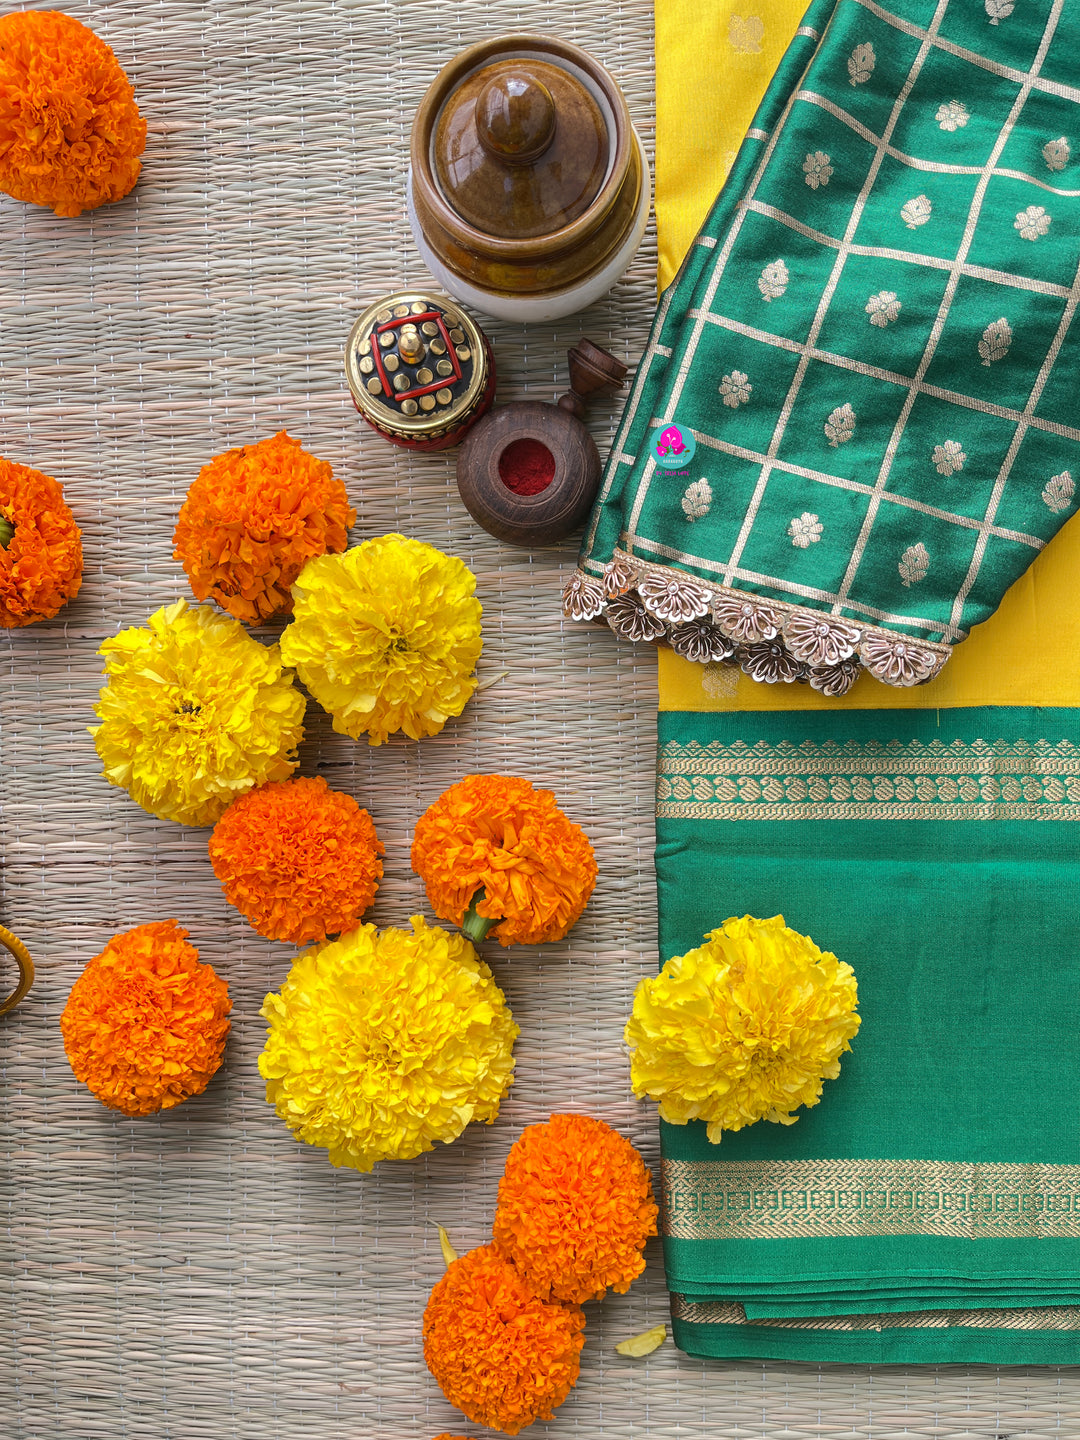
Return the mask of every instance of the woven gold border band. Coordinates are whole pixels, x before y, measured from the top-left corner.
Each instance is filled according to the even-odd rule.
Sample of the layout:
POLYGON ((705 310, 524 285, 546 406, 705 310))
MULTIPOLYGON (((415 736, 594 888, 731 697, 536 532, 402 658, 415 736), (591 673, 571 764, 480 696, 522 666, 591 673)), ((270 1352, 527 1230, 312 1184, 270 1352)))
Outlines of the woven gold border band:
POLYGON ((948 744, 914 740, 906 742, 759 742, 754 745, 668 741, 660 750, 657 785, 657 815, 666 818, 693 819, 983 820, 1004 819, 1080 820, 1080 747, 1067 740, 1056 742, 954 741, 948 744))
POLYGON ((919 1235, 971 1239, 1080 1237, 1080 1165, 971 1163, 922 1160, 662 1161, 664 1227, 668 1237, 689 1240, 919 1235))
POLYGON ((930 1310, 907 1312, 760 1320, 748 1320, 741 1303, 721 1301, 695 1302, 673 1293, 672 1314, 675 1319, 688 1323, 711 1325, 740 1325, 787 1330, 818 1330, 839 1332, 876 1331, 895 1329, 939 1329, 962 1328, 1040 1331, 1080 1331, 1080 1307, 1059 1306, 988 1310, 930 1310))

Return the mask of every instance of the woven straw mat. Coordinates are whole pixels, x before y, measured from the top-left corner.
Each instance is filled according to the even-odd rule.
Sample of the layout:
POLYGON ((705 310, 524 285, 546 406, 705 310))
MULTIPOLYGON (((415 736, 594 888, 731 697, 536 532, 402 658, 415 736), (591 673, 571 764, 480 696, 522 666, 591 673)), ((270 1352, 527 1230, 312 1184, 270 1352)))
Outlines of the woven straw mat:
MULTIPOLYGON (((428 279, 405 227, 403 193, 411 111, 436 70, 467 42, 528 25, 572 39, 607 63, 624 86, 645 144, 652 138, 652 27, 649 0, 558 0, 536 8, 501 0, 231 0, 128 0, 66 7, 108 39, 132 77, 150 129, 143 179, 127 201, 72 221, 0 197, 0 452, 59 477, 83 529, 87 564, 83 593, 54 621, 0 636, 0 715, 2 719, 0 919, 23 937, 40 966, 32 996, 0 1025, 0 1336, 0 1433, 15 1440, 426 1440, 443 1430, 483 1437, 446 1403, 423 1366, 419 1323, 428 1291, 443 1270, 435 1223, 463 1250, 487 1240, 501 1164, 522 1126, 567 1108, 606 1117, 656 1162, 654 1115, 631 1097, 620 1036, 635 979, 655 966, 651 807, 655 701, 654 658, 602 629, 559 622, 560 577, 573 566, 575 543, 530 555, 481 534, 457 501, 451 456, 408 456, 360 425, 343 382, 342 347, 353 317, 374 296, 428 279), (207 458, 284 428, 336 468, 359 512, 355 540, 397 529, 460 555, 475 571, 484 608, 483 692, 436 739, 374 748, 340 738, 313 704, 301 764, 370 807, 387 847, 386 875, 372 918, 399 925, 426 904, 407 857, 415 819, 449 784, 474 771, 517 772, 550 789, 597 846, 601 883, 569 942, 543 950, 486 948, 521 1027, 516 1082, 498 1120, 415 1162, 382 1164, 369 1177, 330 1168, 324 1153, 296 1143, 266 1104, 256 1062, 265 1034, 258 1007, 286 975, 292 951, 258 937, 225 903, 206 856, 207 833, 153 820, 102 779, 87 728, 100 679, 99 642, 187 590, 170 542, 181 497, 207 458), (72 1079, 57 1024, 70 984, 114 931, 173 915, 229 984, 236 1005, 225 1065, 205 1095, 164 1116, 132 1122, 106 1110, 72 1079)), ((1042 1436, 1080 1433, 1080 1379, 1066 1371, 871 1370, 700 1362, 665 1346, 644 1362, 619 1358, 613 1343, 667 1318, 662 1270, 655 1246, 639 1283, 590 1311, 580 1384, 553 1420, 529 1433, 582 1440, 751 1437, 1042 1436)), ((635 360, 652 311, 655 246, 648 241, 627 277, 592 311, 555 326, 491 324, 503 398, 554 399, 565 384, 565 350, 583 334, 635 360)), ((617 401, 594 405, 590 422, 602 447, 611 436, 617 401)))

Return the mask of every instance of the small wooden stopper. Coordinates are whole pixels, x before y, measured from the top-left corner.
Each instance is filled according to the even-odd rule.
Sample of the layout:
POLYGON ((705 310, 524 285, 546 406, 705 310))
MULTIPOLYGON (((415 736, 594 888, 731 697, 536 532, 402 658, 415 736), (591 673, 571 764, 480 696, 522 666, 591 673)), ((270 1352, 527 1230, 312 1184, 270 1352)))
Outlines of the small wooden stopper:
POLYGON ((585 418, 587 400, 605 390, 613 390, 623 386, 628 367, 606 350, 583 337, 575 347, 568 351, 569 370, 571 390, 559 398, 558 405, 581 420, 585 418))

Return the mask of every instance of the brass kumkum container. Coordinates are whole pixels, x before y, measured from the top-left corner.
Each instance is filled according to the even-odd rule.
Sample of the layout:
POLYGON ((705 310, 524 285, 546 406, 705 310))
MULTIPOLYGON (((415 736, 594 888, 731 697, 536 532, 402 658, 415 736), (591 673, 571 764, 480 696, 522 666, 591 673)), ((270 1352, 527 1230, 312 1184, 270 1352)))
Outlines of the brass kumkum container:
POLYGON ((389 295, 369 305, 354 324, 345 351, 346 376, 357 409, 365 421, 394 444, 420 450, 441 450, 460 443, 473 423, 489 410, 495 397, 496 374, 488 340, 470 316, 448 299, 412 290, 389 295))

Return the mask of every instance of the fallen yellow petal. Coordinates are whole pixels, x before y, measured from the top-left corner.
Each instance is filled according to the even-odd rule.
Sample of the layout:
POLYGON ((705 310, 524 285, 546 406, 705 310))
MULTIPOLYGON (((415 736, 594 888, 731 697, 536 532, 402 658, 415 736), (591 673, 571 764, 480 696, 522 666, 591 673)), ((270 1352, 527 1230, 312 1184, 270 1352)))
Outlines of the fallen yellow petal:
POLYGON ((458 1258, 458 1254, 451 1243, 447 1232, 443 1226, 437 1225, 439 1237, 440 1245, 445 1263, 448 1269, 458 1258))
POLYGON ((618 1344, 614 1348, 619 1354, 630 1357, 638 1358, 648 1355, 657 1349, 665 1340, 667 1336, 666 1325, 661 1324, 618 1344))

